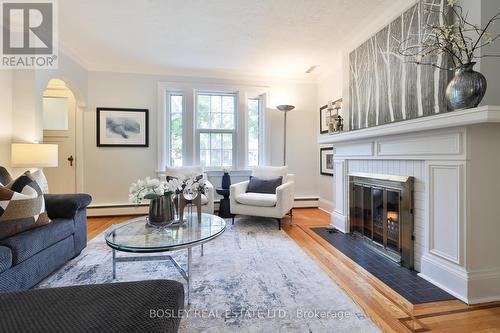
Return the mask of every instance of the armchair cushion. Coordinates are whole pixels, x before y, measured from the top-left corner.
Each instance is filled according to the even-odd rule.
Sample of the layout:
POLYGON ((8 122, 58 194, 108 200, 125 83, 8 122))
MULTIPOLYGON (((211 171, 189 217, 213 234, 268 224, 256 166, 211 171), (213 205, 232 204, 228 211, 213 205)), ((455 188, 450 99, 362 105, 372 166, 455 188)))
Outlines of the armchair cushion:
POLYGON ((288 181, 287 177, 288 171, 288 167, 286 166, 277 167, 269 166, 260 166, 254 168, 252 174, 252 176, 257 177, 263 179, 269 179, 278 177, 282 177, 282 182, 285 183, 288 181))
POLYGON ((81 193, 79 194, 46 194, 45 197, 46 208, 49 216, 51 219, 60 218, 72 218, 76 215, 77 211, 87 207, 91 203, 92 199, 90 195, 81 193))
POLYGON ((175 177, 183 179, 195 177, 199 176, 204 174, 203 168, 200 166, 186 166, 184 167, 166 167, 165 172, 166 176, 175 177))
POLYGON ((256 193, 249 192, 238 195, 236 198, 236 201, 241 204, 252 206, 263 207, 272 207, 276 206, 277 202, 277 196, 274 194, 256 193))
POLYGON ((282 184, 282 176, 268 179, 262 179, 254 176, 250 176, 250 180, 247 188, 247 192, 257 193, 276 194, 276 188, 282 184))

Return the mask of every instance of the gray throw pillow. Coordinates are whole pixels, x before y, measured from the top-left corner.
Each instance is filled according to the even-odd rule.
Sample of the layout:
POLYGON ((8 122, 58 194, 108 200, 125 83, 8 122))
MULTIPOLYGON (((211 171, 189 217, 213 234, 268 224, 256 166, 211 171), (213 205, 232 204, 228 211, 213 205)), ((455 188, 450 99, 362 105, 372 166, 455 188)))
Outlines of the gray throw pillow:
POLYGON ((282 177, 273 178, 267 179, 258 178, 251 175, 248 186, 246 192, 256 193, 271 194, 276 194, 276 188, 282 185, 282 177))

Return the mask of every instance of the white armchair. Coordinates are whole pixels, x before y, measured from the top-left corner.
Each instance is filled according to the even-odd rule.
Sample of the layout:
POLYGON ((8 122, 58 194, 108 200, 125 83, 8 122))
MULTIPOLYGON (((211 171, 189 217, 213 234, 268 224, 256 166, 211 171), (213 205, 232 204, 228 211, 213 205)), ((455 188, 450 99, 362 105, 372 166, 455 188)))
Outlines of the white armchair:
POLYGON ((279 224, 279 229, 281 229, 282 218, 289 213, 291 217, 294 201, 294 174, 287 174, 287 166, 283 167, 258 167, 254 169, 252 175, 259 178, 267 179, 281 176, 283 180, 283 184, 277 187, 275 194, 267 194, 246 192, 249 181, 241 182, 230 186, 230 200, 231 214, 233 214, 233 225, 234 223, 234 215, 244 215, 265 217, 269 217, 277 219, 279 224))
POLYGON ((202 212, 210 214, 214 214, 214 201, 215 191, 213 186, 208 180, 207 176, 204 172, 203 167, 199 166, 187 166, 185 167, 167 167, 165 171, 166 176, 176 177, 181 179, 185 179, 191 177, 196 177, 202 174, 206 182, 207 191, 204 195, 203 193, 201 199, 202 207, 202 212))

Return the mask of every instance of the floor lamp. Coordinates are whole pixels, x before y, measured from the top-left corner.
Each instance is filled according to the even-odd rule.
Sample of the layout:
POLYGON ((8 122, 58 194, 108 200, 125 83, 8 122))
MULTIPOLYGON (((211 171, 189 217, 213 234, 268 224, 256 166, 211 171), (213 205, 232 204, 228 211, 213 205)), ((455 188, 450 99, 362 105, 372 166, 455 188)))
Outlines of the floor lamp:
POLYGON ((284 112, 284 148, 283 152, 284 152, 283 159, 283 163, 285 166, 287 161, 286 156, 286 152, 287 132, 286 128, 287 124, 287 113, 295 108, 295 106, 289 105, 278 105, 276 108, 281 111, 284 112))

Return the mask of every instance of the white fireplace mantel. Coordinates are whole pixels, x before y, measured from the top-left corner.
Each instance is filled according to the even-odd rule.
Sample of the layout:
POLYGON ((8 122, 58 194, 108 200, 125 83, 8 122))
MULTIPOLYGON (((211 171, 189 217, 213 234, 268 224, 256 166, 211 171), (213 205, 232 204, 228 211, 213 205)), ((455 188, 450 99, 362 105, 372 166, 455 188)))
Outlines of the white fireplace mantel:
POLYGON ((401 134, 462 126, 485 123, 500 123, 500 106, 483 106, 475 108, 462 110, 413 119, 384 125, 336 134, 326 134, 319 137, 318 144, 328 144, 354 141, 379 137, 384 136, 401 134))
POLYGON ((477 108, 446 113, 332 135, 323 135, 318 138, 318 143, 332 145, 334 149, 334 168, 332 225, 344 232, 349 232, 349 174, 362 172, 378 174, 415 177, 414 200, 414 231, 415 267, 423 277, 467 303, 477 303, 500 300, 500 214, 498 210, 500 206, 500 106, 484 106, 477 108))

